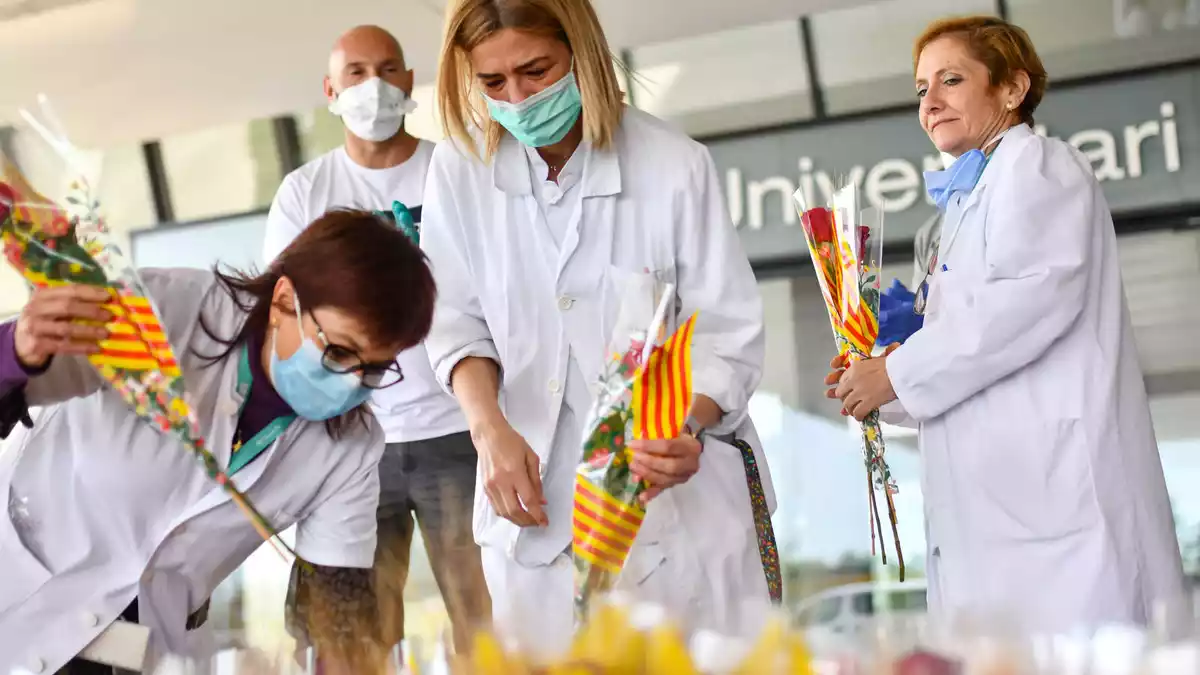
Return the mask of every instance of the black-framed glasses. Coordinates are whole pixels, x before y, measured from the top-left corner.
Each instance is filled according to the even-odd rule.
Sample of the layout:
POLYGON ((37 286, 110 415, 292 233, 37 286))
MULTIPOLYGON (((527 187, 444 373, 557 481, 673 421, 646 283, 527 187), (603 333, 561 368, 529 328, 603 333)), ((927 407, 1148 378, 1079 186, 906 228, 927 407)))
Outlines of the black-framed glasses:
POLYGON ((394 359, 387 362, 365 362, 355 350, 331 342, 315 318, 310 311, 309 315, 317 329, 317 336, 325 346, 322 355, 322 365, 326 370, 338 374, 354 373, 358 375, 362 386, 371 389, 382 389, 390 387, 403 381, 404 377, 401 367, 394 359))

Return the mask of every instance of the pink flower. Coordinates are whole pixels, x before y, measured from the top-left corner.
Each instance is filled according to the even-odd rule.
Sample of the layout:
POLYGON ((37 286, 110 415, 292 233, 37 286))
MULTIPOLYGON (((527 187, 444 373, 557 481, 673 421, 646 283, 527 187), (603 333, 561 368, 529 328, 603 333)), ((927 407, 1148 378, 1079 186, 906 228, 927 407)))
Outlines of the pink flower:
POLYGON ((599 449, 594 452, 592 456, 588 461, 589 465, 595 468, 603 468, 611 456, 611 452, 606 449, 599 449))

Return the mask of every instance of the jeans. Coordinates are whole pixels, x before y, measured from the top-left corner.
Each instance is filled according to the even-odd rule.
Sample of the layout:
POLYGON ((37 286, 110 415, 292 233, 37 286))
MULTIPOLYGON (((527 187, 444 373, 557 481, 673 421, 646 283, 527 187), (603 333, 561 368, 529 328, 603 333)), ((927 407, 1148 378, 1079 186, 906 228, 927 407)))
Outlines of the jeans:
POLYGON ((480 553, 473 536, 472 518, 477 462, 476 451, 468 432, 414 442, 388 444, 379 467, 381 491, 378 513, 378 541, 375 564, 375 586, 380 616, 381 633, 388 644, 396 644, 404 635, 403 589, 407 580, 414 523, 419 527, 433 573, 452 623, 455 648, 460 653, 468 652, 475 631, 490 627, 491 604, 483 574, 480 553))

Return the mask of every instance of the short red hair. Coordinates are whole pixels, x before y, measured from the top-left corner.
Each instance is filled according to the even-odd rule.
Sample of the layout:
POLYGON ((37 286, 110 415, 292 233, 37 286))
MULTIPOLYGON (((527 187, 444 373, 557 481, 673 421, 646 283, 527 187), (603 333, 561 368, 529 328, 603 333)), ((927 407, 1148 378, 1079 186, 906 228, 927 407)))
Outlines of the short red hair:
POLYGON ((1034 113, 1044 97, 1048 82, 1048 76, 1031 40, 1025 30, 999 18, 987 16, 972 16, 967 17, 940 19, 929 25, 915 43, 913 55, 914 74, 924 47, 940 38, 949 36, 960 40, 972 57, 987 66, 992 87, 1013 81, 1016 72, 1023 71, 1029 75, 1030 87, 1018 110, 1022 122, 1033 125, 1034 113))

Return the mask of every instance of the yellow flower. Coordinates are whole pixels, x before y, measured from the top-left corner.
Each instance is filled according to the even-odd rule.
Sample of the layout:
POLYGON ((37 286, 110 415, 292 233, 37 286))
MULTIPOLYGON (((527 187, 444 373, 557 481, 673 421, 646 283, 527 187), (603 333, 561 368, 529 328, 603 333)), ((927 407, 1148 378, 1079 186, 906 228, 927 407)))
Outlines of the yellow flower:
POLYGON ((185 401, 181 398, 174 398, 169 405, 169 409, 172 414, 181 417, 185 417, 189 414, 189 409, 185 401))

